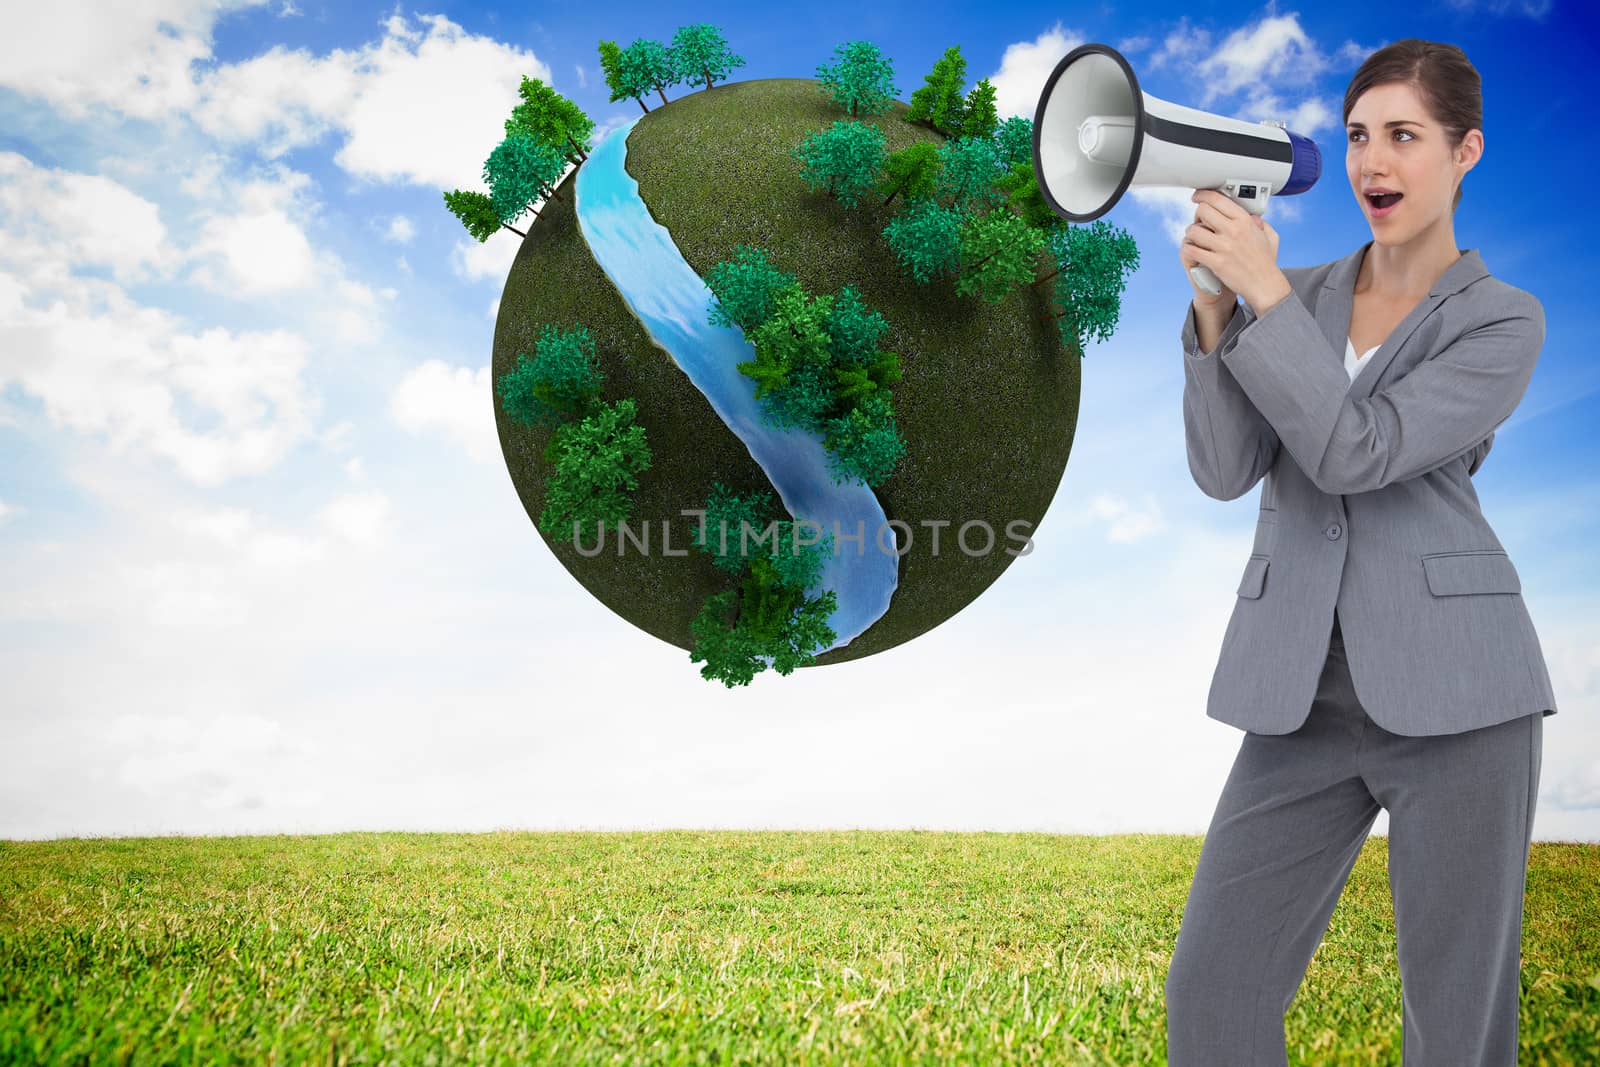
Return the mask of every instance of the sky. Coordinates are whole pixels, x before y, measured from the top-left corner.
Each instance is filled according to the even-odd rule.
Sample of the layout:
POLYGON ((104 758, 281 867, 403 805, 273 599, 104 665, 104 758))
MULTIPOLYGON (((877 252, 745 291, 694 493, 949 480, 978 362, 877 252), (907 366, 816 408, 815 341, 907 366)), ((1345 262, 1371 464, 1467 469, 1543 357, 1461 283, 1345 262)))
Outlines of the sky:
POLYGON ((731 80, 810 76, 846 40, 872 40, 893 62, 903 101, 951 44, 997 86, 1000 115, 1032 115, 1047 74, 1078 43, 1111 43, 1154 97, 1250 121, 1279 119, 1323 148, 1323 180, 1268 207, 1283 267, 1338 259, 1372 237, 1343 171, 1342 92, 1366 54, 1410 35, 1461 45, 1485 79, 1484 157, 1466 179, 1455 234, 1498 277, 1541 299, 1548 335, 1530 387, 1474 481, 1486 518, 1517 565, 1560 709, 1547 720, 1534 838, 1600 842, 1600 617, 1593 546, 1600 532, 1600 369, 1590 355, 1597 318, 1589 291, 1593 201, 1581 190, 1597 56, 1577 3, 1445 0, 1394 6, 811 4, 803 20, 748 4, 492 5, 153 0, 125 5, 3 2, 0 81, 0 838, 416 829, 857 828, 1203 833, 1243 733, 1204 715, 1209 684, 1256 523, 1256 493, 1225 503, 1202 494, 1186 468, 1180 330, 1192 292, 1178 259, 1190 189, 1133 189, 1105 217, 1133 235, 1142 253, 1113 338, 1087 347, 1074 452, 1032 546, 974 604, 920 639, 866 659, 728 688, 702 679, 687 652, 645 634, 589 596, 546 548, 515 494, 494 433, 489 365, 497 301, 520 238, 503 231, 480 246, 442 206, 442 189, 474 189, 523 75, 539 77, 585 109, 600 136, 641 113, 632 100, 609 104, 596 48, 710 21, 746 61, 731 80))

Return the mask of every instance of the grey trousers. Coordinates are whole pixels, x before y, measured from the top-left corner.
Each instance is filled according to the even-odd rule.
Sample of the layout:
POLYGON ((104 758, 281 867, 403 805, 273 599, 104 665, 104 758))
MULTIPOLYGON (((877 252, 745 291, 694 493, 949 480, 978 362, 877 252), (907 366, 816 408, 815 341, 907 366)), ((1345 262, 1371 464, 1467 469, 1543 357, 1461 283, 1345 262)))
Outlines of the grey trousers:
POLYGON ((1388 732, 1369 718, 1357 700, 1336 621, 1331 648, 1308 719, 1297 731, 1280 735, 1245 733, 1203 843, 1165 983, 1170 1067, 1283 1067, 1287 1062, 1284 1019, 1380 808, 1389 811, 1388 862, 1402 990, 1404 1067, 1512 1067, 1517 1060, 1523 894, 1542 751, 1542 712, 1455 734, 1409 737, 1388 732))

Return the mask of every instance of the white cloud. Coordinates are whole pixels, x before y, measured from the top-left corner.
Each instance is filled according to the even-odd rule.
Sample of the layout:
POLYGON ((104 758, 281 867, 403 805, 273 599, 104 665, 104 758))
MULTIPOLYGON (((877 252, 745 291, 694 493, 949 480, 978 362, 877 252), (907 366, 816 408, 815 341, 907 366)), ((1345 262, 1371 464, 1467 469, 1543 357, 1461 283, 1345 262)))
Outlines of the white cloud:
POLYGON ((81 267, 109 263, 117 275, 139 276, 148 268, 165 270, 185 256, 170 250, 155 207, 106 179, 37 167, 18 155, 4 154, 0 164, 0 292, 0 391, 12 383, 41 400, 50 422, 79 432, 105 435, 116 453, 134 449, 171 461, 191 480, 205 485, 270 468, 309 432, 318 404, 302 380, 309 351, 304 337, 290 330, 236 331, 219 327, 196 329, 166 310, 137 303, 115 282, 78 273, 81 267), (75 205, 113 205, 133 218, 125 237, 109 236, 103 248, 96 248, 86 227, 91 223, 116 231, 105 217, 86 218, 74 210, 37 210, 35 205, 63 191, 75 205), (199 420, 184 408, 198 409, 199 420))
POLYGON ((147 0, 141 3, 106 3, 101 0, 56 0, 34 5, 5 19, 6 34, 0 35, 0 85, 45 100, 67 118, 85 118, 98 105, 135 118, 160 119, 193 108, 198 96, 191 70, 193 63, 211 57, 211 34, 218 17, 228 11, 253 5, 263 0, 147 0))
POLYGON ((1297 14, 1269 16, 1228 34, 1217 49, 1202 63, 1197 73, 1220 95, 1265 82, 1314 83, 1326 69, 1327 63, 1300 25, 1297 14))
POLYGON ((215 161, 195 186, 207 204, 198 212, 200 231, 186 257, 193 265, 188 280, 212 291, 235 299, 290 298, 316 331, 350 344, 368 344, 381 336, 385 303, 397 297, 392 287, 379 290, 349 277, 337 255, 313 246, 309 233, 319 225, 320 206, 314 201, 310 176, 275 162, 250 173, 232 173, 215 161))
POLYGON ((227 162, 223 156, 216 153, 210 153, 197 160, 192 161, 186 169, 187 173, 179 182, 179 189, 193 200, 205 200, 217 198, 221 192, 227 162))
POLYGON ((1446 0, 1450 5, 1461 13, 1475 13, 1481 11, 1488 14, 1499 15, 1513 14, 1525 16, 1539 22, 1553 9, 1553 0, 1446 0))
POLYGON ((464 448, 475 462, 491 464, 499 458, 499 443, 495 424, 490 366, 484 366, 475 372, 465 367, 453 367, 439 360, 429 360, 408 373, 391 396, 391 413, 398 424, 412 432, 438 430, 464 448))
POLYGON ((313 197, 310 176, 273 163, 253 172, 211 171, 195 188, 205 191, 203 205, 198 213, 200 231, 187 256, 195 264, 190 280, 217 292, 246 299, 313 288, 343 298, 349 285, 337 256, 315 250, 307 232, 318 224, 318 207, 313 197))
POLYGON ((199 484, 214 485, 238 475, 263 472, 276 464, 308 431, 319 406, 302 379, 307 357, 306 341, 290 331, 236 332, 217 327, 193 333, 176 317, 160 309, 137 306, 116 288, 86 286, 76 291, 58 292, 47 308, 13 306, 0 313, 0 345, 7 353, 0 370, 0 388, 15 383, 42 400, 51 422, 80 432, 106 435, 114 452, 136 448, 171 461, 186 477, 199 484), (179 410, 180 397, 216 419, 214 428, 196 429, 179 410))
POLYGON ((197 273, 196 279, 215 288, 237 289, 241 295, 250 296, 311 286, 316 277, 314 253, 303 229, 278 207, 265 210, 212 217, 204 225, 194 251, 198 254, 213 254, 225 269, 223 278, 209 272, 197 273))
POLYGON ((404 244, 410 242, 415 236, 415 226, 407 216, 397 215, 390 219, 385 235, 386 239, 392 242, 404 244))
POLYGON ((386 19, 383 38, 354 51, 336 49, 322 56, 280 48, 207 74, 201 80, 203 98, 194 115, 201 128, 222 140, 256 142, 271 156, 337 131, 346 137, 334 160, 357 177, 390 182, 409 182, 445 188, 470 186, 478 180, 483 160, 504 135, 503 122, 519 99, 517 91, 522 75, 553 81, 548 65, 529 52, 466 31, 442 15, 420 15, 416 27, 399 15, 386 19))
POLYGON ((49 248, 48 260, 57 265, 68 261, 81 266, 106 266, 119 280, 139 280, 169 274, 178 262, 156 205, 109 178, 37 167, 24 156, 11 152, 0 152, 0 218, 4 218, 7 243, 49 248))
POLYGON ((1086 515, 1093 523, 1104 526, 1104 538, 1110 544, 1125 544, 1143 541, 1166 532, 1168 525, 1163 516, 1159 500, 1149 493, 1143 494, 1140 502, 1135 504, 1122 494, 1097 493, 1087 503, 1086 515))
POLYGON ((1015 116, 1033 119, 1046 80, 1059 61, 1085 40, 1080 34, 1067 34, 1058 21, 1055 26, 1030 42, 1008 44, 1002 57, 1000 70, 988 77, 996 89, 996 110, 1001 120, 1015 116))
POLYGON ((340 118, 351 107, 359 89, 360 78, 357 54, 338 49, 321 59, 304 50, 291 51, 277 45, 265 53, 206 73, 201 80, 202 99, 192 114, 195 122, 206 133, 224 142, 259 142, 258 149, 273 158, 295 147, 312 143, 339 126, 340 118))
MULTIPOLYGON (((630 115, 624 112, 603 118, 599 121, 591 135, 591 145, 598 146, 611 132, 622 127, 640 116, 630 115)), ((562 175, 570 173, 572 168, 568 166, 562 175)))
POLYGON ((391 536, 391 506, 387 495, 376 490, 344 495, 332 501, 319 513, 318 521, 329 534, 357 547, 370 547, 381 543, 391 536))
MULTIPOLYGON (((478 180, 483 160, 501 138, 523 74, 553 84, 550 67, 528 51, 468 32, 442 15, 388 16, 380 39, 354 50, 336 49, 322 55, 277 46, 248 60, 206 68, 214 24, 222 13, 263 0, 159 0, 143 5, 106 5, 83 0, 67 0, 31 8, 27 18, 11 19, 0 45, 0 85, 43 99, 68 118, 84 118, 97 106, 132 117, 165 120, 188 116, 205 132, 226 143, 253 143, 268 159, 336 132, 345 137, 334 161, 358 178, 463 188, 478 180)), ((279 14, 299 13, 291 5, 279 14)))
POLYGON ((385 304, 394 302, 398 291, 390 287, 375 290, 363 283, 341 278, 335 284, 332 300, 320 310, 319 318, 325 322, 339 340, 353 344, 371 343, 381 336, 381 326, 385 304))
POLYGON ((1550 801, 1555 805, 1572 810, 1591 809, 1600 809, 1600 758, 1575 767, 1551 789, 1550 801))
POLYGON ((1347 43, 1332 57, 1322 51, 1302 28, 1297 14, 1270 15, 1236 29, 1214 45, 1210 31, 1190 26, 1185 18, 1163 40, 1162 46, 1148 60, 1149 70, 1173 69, 1194 87, 1195 99, 1185 104, 1213 111, 1216 99, 1244 91, 1247 103, 1233 111, 1241 117, 1268 117, 1287 120, 1291 129, 1309 135, 1317 126, 1296 126, 1309 120, 1320 125, 1329 107, 1317 104, 1310 112, 1283 107, 1275 93, 1284 88, 1307 94, 1328 72, 1358 61, 1366 55, 1347 43))
POLYGON ((22 509, 3 500, 0 500, 0 525, 6 524, 22 513, 22 509))
POLYGON ((222 709, 204 717, 156 713, 127 713, 115 715, 106 726, 106 741, 129 754, 118 763, 114 783, 150 793, 200 784, 206 793, 205 808, 247 807, 263 803, 268 795, 274 804, 309 805, 321 795, 315 787, 267 786, 266 782, 257 783, 257 788, 242 790, 228 786, 240 777, 257 778, 247 770, 273 758, 291 761, 316 755, 306 740, 285 729, 280 721, 259 714, 222 709))
POLYGON ((1161 47, 1149 56, 1147 63, 1150 70, 1174 67, 1181 71, 1190 71, 1212 53, 1211 35, 1209 30, 1191 25, 1185 15, 1162 39, 1161 47))
POLYGON ((450 258, 452 269, 461 277, 470 281, 488 279, 500 283, 504 281, 520 247, 521 238, 502 229, 482 243, 468 239, 457 242, 452 250, 450 258))
POLYGON ((503 122, 519 100, 517 90, 523 74, 552 83, 551 69, 534 55, 482 36, 470 35, 443 16, 425 14, 426 34, 397 35, 392 19, 388 37, 363 55, 371 71, 342 123, 349 137, 334 160, 352 174, 382 181, 406 181, 445 188, 464 187, 480 177, 483 161, 504 136, 503 122))

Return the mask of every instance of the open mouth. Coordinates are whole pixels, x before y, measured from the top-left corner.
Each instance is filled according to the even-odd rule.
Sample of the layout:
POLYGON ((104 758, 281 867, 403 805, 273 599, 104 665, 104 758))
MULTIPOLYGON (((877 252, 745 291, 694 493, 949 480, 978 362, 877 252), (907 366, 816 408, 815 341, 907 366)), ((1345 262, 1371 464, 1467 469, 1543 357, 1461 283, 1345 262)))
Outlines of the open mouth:
POLYGON ((1384 212, 1395 204, 1404 196, 1400 193, 1386 193, 1384 194, 1367 194, 1368 203, 1373 207, 1375 212, 1384 212))

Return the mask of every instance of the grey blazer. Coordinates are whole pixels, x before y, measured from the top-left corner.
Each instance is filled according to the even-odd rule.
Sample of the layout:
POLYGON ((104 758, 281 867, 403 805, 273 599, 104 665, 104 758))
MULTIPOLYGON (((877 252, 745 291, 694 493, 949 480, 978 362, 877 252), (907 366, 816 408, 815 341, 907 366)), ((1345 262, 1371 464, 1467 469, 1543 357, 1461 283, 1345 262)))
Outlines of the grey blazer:
POLYGON ((1263 479, 1258 523, 1210 688, 1206 715, 1248 731, 1277 735, 1298 729, 1308 715, 1327 654, 1336 610, 1358 699, 1371 718, 1390 732, 1409 735, 1456 733, 1555 708, 1550 678, 1513 563, 1482 514, 1471 478, 1489 453, 1496 428, 1512 414, 1528 386, 1546 334, 1543 307, 1533 295, 1490 276, 1476 249, 1464 252, 1351 379, 1343 363, 1355 280, 1370 242, 1340 260, 1283 271, 1295 291, 1257 318, 1241 300, 1212 355, 1199 350, 1192 304, 1182 330, 1185 376, 1183 407, 1189 469, 1200 490, 1219 501, 1237 499, 1263 479))

